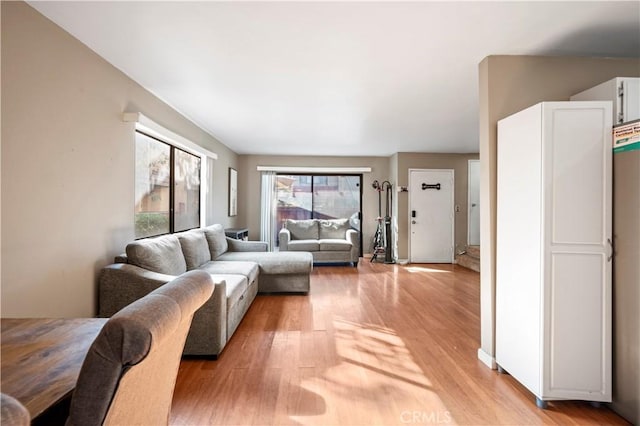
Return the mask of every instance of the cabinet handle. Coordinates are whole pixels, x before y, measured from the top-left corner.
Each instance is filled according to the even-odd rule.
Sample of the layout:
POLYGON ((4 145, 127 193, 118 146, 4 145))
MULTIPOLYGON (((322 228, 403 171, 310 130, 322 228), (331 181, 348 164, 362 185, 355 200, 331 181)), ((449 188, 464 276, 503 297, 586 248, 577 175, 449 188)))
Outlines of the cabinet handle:
POLYGON ((614 248, 613 243, 610 237, 609 239, 608 237, 607 242, 609 243, 610 249, 611 250, 610 255, 609 255, 607 260, 610 261, 611 261, 614 255, 614 248))

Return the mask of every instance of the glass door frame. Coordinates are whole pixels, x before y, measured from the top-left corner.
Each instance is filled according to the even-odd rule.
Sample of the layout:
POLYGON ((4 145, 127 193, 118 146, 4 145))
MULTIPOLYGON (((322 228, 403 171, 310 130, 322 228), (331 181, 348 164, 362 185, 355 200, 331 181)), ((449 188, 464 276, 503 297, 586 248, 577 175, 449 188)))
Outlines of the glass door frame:
MULTIPOLYGON (((314 185, 314 178, 319 176, 324 177, 334 176, 343 177, 357 177, 359 181, 358 182, 359 193, 358 200, 358 213, 359 227, 358 231, 359 247, 359 256, 362 257, 363 253, 362 228, 363 220, 362 204, 363 202, 363 173, 313 173, 297 172, 293 173, 283 172, 276 172, 276 181, 278 176, 311 176, 311 189, 312 199, 313 201, 314 185)), ((313 202, 312 200, 311 213, 311 218, 313 218, 314 209, 313 208, 313 202)), ((275 220, 277 221, 277 212, 275 220)))

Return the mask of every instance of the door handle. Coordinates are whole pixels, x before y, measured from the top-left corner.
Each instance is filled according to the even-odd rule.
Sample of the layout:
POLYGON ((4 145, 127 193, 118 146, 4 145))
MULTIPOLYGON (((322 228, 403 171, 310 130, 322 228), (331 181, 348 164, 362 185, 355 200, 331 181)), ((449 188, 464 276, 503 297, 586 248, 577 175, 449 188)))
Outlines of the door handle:
POLYGON ((611 261, 614 255, 614 248, 613 243, 610 237, 609 239, 608 237, 607 241, 610 247, 611 252, 607 259, 607 261, 611 261))

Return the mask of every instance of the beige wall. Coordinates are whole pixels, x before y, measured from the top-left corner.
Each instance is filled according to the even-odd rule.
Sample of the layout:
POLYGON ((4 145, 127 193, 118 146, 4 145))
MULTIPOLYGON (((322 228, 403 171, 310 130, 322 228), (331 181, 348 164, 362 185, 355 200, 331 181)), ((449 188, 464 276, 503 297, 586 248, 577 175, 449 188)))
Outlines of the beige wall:
POLYGON ((257 170, 257 166, 285 166, 308 167, 371 167, 371 172, 363 174, 362 222, 363 242, 363 253, 369 253, 372 239, 376 229, 376 220, 378 213, 378 203, 377 192, 370 186, 374 180, 383 181, 389 179, 389 162, 387 157, 332 157, 282 156, 240 155, 239 160, 240 165, 239 176, 239 207, 242 224, 249 228, 250 239, 260 239, 260 221, 261 175, 257 170))
MULTIPOLYGON (((455 213, 455 245, 457 249, 464 249, 467 241, 467 213, 468 163, 468 159, 479 159, 478 154, 442 154, 420 153, 398 153, 396 156, 397 160, 396 171, 397 175, 395 180, 398 186, 409 186, 409 169, 454 169, 454 202, 461 210, 455 213)), ((396 212, 398 223, 398 259, 407 259, 409 255, 409 192, 396 193, 393 194, 398 200, 396 212)))
MULTIPOLYGON (((513 56, 489 56, 479 64, 479 95, 481 182, 481 345, 479 353, 481 358, 490 365, 495 354, 495 297, 496 173, 496 147, 497 121, 509 115, 542 101, 566 101, 572 95, 615 77, 633 77, 640 76, 640 59, 513 56)), ((628 397, 635 399, 637 408, 638 395, 628 397)))
POLYGON ((133 170, 134 162, 133 124, 122 122, 122 111, 139 111, 173 131, 218 154, 212 179, 218 183, 208 220, 234 226, 236 221, 227 217, 227 166, 237 167, 237 155, 144 89, 68 34, 23 2, 2 2, 2 89, 2 161, 1 176, 2 260, 2 316, 69 317, 95 314, 96 272, 111 261, 114 255, 123 251, 126 243, 134 238, 133 222, 134 200, 133 170))
MULTIPOLYGON (((1 227, 2 219, 2 199, 1 195, 2 177, 2 139, 1 135, 2 131, 2 119, 0 118, 0 291, 1 291, 2 262, 2 225, 1 227)), ((2 7, 0 7, 0 24, 2 19, 2 7)), ((0 49, 1 51, 2 41, 1 30, 0 33, 0 49)), ((1 106, 2 102, 0 102, 0 116, 2 118, 2 108, 1 106)), ((1 53, 0 55, 0 71, 2 66, 1 53)), ((0 85, 0 100, 2 96, 1 84, 0 85)), ((0 309, 0 315, 1 313, 1 307, 0 309)), ((1 71, 0 72, 1 77, 1 71)), ((0 76, 0 82, 1 78, 0 76)))
MULTIPOLYGON (((370 184, 375 180, 382 182, 388 179, 393 185, 393 213, 398 222, 398 259, 406 259, 408 255, 408 193, 397 193, 397 187, 408 185, 408 170, 412 168, 455 169, 455 201, 462 211, 456 213, 455 232, 456 244, 460 247, 465 247, 467 236, 467 159, 478 159, 478 154, 438 154, 416 153, 398 153, 388 157, 300 157, 240 155, 239 185, 241 189, 240 202, 242 207, 240 213, 241 220, 250 229, 250 239, 260 238, 260 173, 256 170, 257 166, 359 167, 371 167, 373 172, 363 174, 363 253, 370 253, 372 237, 375 233, 378 213, 378 196, 370 184)), ((384 212, 385 193, 383 193, 382 203, 384 212)))

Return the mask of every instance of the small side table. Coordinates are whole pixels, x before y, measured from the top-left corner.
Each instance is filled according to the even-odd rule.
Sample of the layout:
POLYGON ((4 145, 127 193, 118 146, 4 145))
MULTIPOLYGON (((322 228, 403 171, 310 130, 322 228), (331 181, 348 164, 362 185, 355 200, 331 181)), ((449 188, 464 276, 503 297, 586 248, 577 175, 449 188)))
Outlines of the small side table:
POLYGON ((247 241, 248 239, 248 229, 246 228, 229 228, 225 229, 225 235, 230 238, 247 241))

